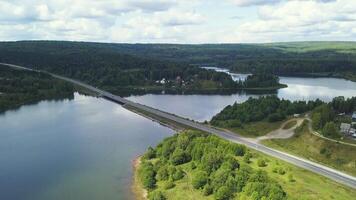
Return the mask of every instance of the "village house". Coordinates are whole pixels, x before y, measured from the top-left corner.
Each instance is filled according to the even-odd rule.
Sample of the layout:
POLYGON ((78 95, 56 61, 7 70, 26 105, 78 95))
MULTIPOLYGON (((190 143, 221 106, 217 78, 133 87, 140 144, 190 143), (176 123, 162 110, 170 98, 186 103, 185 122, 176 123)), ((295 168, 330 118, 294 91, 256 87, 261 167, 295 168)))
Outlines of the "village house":
POLYGON ((345 123, 341 123, 340 128, 340 132, 346 135, 347 135, 351 134, 349 133, 351 128, 351 124, 345 123))
POLYGON ((352 122, 356 122, 356 111, 355 111, 352 116, 352 122))

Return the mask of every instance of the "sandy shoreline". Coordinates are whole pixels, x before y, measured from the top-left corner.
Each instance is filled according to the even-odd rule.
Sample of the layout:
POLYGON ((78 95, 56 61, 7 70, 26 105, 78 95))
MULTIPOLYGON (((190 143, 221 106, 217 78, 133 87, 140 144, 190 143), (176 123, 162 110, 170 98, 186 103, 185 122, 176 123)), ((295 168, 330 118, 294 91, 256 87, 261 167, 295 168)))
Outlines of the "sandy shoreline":
POLYGON ((146 200, 148 199, 147 196, 148 195, 147 190, 143 189, 143 188, 140 182, 137 171, 139 166, 140 166, 141 162, 141 156, 137 156, 132 162, 133 172, 133 179, 132 186, 131 188, 134 195, 135 200, 146 200))

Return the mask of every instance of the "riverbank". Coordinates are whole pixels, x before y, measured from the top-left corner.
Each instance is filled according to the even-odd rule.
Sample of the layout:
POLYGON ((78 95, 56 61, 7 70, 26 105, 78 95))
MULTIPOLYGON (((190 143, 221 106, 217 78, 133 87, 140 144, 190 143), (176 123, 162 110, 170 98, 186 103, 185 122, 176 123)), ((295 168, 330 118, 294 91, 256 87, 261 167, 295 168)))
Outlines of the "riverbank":
POLYGON ((133 174, 132 190, 132 191, 134 195, 135 200, 146 200, 149 198, 147 197, 148 193, 147 190, 144 189, 140 181, 138 174, 138 170, 140 166, 141 162, 141 156, 137 156, 132 162, 133 174))

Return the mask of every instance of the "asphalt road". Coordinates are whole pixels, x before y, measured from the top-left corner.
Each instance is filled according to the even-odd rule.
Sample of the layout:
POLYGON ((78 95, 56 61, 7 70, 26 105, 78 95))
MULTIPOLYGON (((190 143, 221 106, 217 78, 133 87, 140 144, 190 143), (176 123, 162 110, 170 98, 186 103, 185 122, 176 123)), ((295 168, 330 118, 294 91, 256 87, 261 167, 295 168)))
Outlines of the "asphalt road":
POLYGON ((276 150, 270 148, 258 143, 250 141, 247 139, 232 133, 225 131, 215 129, 210 127, 166 112, 144 105, 133 102, 121 97, 99 89, 90 85, 69 78, 46 72, 38 70, 34 70, 20 66, 3 63, 0 64, 20 69, 47 73, 51 75, 56 78, 60 79, 76 84, 94 92, 98 93, 98 95, 106 98, 110 100, 121 104, 125 104, 163 118, 168 119, 177 123, 203 131, 213 134, 230 141, 237 143, 246 145, 248 147, 256 150, 266 154, 285 161, 305 169, 316 173, 329 178, 335 181, 348 186, 356 190, 356 177, 354 177, 333 169, 311 161, 301 158, 276 150))

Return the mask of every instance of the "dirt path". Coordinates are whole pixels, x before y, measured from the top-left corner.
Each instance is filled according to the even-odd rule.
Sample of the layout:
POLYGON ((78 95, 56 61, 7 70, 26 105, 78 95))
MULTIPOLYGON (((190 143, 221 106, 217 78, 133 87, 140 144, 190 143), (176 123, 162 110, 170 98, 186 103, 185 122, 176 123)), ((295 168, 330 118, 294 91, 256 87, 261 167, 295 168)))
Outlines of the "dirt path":
POLYGON ((292 137, 294 134, 295 127, 296 128, 301 125, 304 119, 305 118, 293 118, 283 123, 280 128, 269 133, 264 136, 257 137, 256 140, 255 138, 256 142, 258 142, 262 140, 271 139, 286 139, 292 137), (294 120, 298 121, 297 122, 294 126, 288 129, 283 129, 283 127, 289 122, 294 120))

